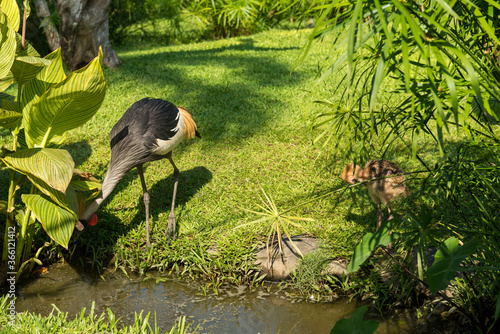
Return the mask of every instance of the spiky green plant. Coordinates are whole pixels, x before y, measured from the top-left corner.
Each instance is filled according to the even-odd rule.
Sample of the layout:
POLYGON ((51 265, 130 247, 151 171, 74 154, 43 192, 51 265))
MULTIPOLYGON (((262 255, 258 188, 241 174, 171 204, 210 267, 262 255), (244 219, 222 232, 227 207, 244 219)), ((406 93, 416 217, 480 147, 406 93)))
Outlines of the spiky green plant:
POLYGON ((281 211, 277 206, 271 196, 270 197, 261 186, 263 197, 259 195, 259 199, 262 204, 256 203, 256 205, 263 211, 257 211, 243 208, 243 210, 263 217, 261 218, 238 226, 235 228, 240 228, 246 226, 263 223, 268 223, 266 228, 267 232, 266 249, 269 257, 270 256, 269 245, 273 245, 276 241, 278 245, 279 254, 283 255, 283 244, 282 237, 286 236, 294 248, 301 257, 303 256, 300 250, 293 241, 289 228, 294 227, 303 230, 303 227, 294 221, 314 221, 314 219, 310 218, 290 216, 286 214, 301 205, 281 211))

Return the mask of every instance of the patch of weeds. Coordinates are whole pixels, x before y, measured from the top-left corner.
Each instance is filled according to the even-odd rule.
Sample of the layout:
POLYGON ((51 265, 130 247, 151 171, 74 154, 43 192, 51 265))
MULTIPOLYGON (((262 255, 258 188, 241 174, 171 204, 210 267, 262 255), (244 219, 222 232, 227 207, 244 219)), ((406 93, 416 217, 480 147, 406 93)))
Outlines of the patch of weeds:
MULTIPOLYGON (((145 333, 160 334, 155 315, 152 319, 151 313, 144 314, 143 311, 134 314, 134 323, 125 327, 122 320, 116 318, 116 316, 108 307, 107 311, 99 315, 95 313, 95 305, 94 301, 88 313, 86 308, 82 308, 80 314, 75 316, 72 320, 68 318, 68 313, 62 312, 54 305, 53 313, 46 317, 33 313, 27 312, 23 312, 16 314, 16 321, 12 327, 9 321, 7 306, 9 297, 6 295, 0 297, 0 328, 5 329, 2 333, 75 333, 115 333, 119 334, 134 333, 145 333), (149 324, 152 320, 153 325, 149 324)), ((186 323, 186 318, 183 316, 178 319, 173 327, 168 333, 173 334, 178 334, 195 333, 197 329, 190 329, 190 325, 186 323)))
POLYGON ((302 259, 296 271, 292 275, 293 286, 303 294, 308 294, 313 292, 320 293, 330 292, 333 290, 328 285, 329 281, 325 280, 325 275, 330 259, 327 254, 319 250, 318 251, 307 253, 302 259))

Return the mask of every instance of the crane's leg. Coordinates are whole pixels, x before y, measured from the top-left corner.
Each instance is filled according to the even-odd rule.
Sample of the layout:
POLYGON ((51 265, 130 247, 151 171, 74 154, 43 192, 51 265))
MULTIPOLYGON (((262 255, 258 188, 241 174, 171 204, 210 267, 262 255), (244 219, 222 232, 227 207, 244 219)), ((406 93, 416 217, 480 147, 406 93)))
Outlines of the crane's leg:
POLYGON ((150 198, 146 185, 143 172, 143 167, 142 165, 138 165, 137 167, 142 185, 144 202, 145 206, 146 216, 146 241, 147 247, 151 247, 150 240, 150 236, 149 215, 149 206, 150 198))
POLYGON ((168 234, 168 238, 167 242, 170 243, 170 237, 172 234, 172 238, 175 239, 176 227, 176 222, 174 210, 175 204, 176 195, 177 191, 179 175, 180 173, 173 160, 170 151, 170 153, 167 157, 169 160, 174 169, 174 186, 172 202, 171 212, 169 216, 168 225, 166 233, 167 236, 168 234))

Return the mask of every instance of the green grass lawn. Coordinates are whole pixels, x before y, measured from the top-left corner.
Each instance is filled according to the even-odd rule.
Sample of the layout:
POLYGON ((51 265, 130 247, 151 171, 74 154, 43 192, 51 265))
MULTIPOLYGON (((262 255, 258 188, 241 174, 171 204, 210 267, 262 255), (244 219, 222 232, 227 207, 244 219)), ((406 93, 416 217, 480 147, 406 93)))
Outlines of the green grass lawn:
MULTIPOLYGON (((99 224, 91 230, 87 230, 78 241, 80 245, 99 254, 112 251, 117 254, 117 263, 141 270, 181 258, 173 253, 178 249, 190 249, 192 245, 201 244, 205 249, 211 246, 238 245, 242 254, 264 238, 266 232, 256 225, 234 230, 237 225, 259 218, 243 209, 255 209, 263 188, 276 202, 280 208, 286 209, 343 186, 339 176, 343 167, 342 162, 332 160, 332 156, 312 145, 312 140, 317 134, 311 127, 314 117, 323 108, 312 102, 317 98, 307 90, 323 93, 328 88, 316 86, 318 69, 327 55, 328 43, 321 44, 298 69, 293 70, 299 52, 309 32, 305 30, 277 30, 246 37, 178 46, 131 46, 117 50, 123 65, 117 69, 105 69, 108 89, 104 104, 93 119, 83 127, 70 133, 67 147, 79 168, 92 173, 99 179, 104 178, 110 153, 108 133, 130 104, 144 97, 162 98, 184 107, 192 113, 203 138, 183 143, 174 151, 174 160, 181 171, 176 207, 179 237, 169 248, 164 237, 173 187, 172 168, 167 160, 150 163, 145 169, 146 179, 151 194, 152 240, 154 247, 150 252, 145 252, 144 209, 140 180, 135 169, 125 177, 99 211, 99 224)), ((294 215, 315 218, 314 222, 302 223, 306 231, 322 240, 332 257, 348 257, 360 234, 374 226, 373 207, 365 196, 360 198, 362 205, 353 205, 350 195, 340 199, 336 193, 292 211, 294 215)))
MULTIPOLYGON (((98 212, 99 221, 96 227, 86 229, 77 242, 70 247, 71 254, 102 269, 112 257, 116 267, 143 273, 152 269, 183 269, 188 273, 201 275, 213 280, 227 280, 237 282, 254 280, 253 251, 267 236, 266 224, 252 224, 235 230, 240 225, 261 218, 245 209, 257 210, 264 190, 282 210, 292 209, 290 215, 312 218, 314 221, 301 222, 303 230, 293 228, 292 233, 306 233, 321 240, 323 257, 347 259, 363 234, 375 228, 376 208, 362 187, 345 192, 336 190, 345 187, 339 177, 347 160, 343 161, 345 143, 323 147, 311 144, 322 129, 313 129, 314 119, 327 108, 314 102, 319 96, 335 101, 341 98, 332 92, 343 73, 336 73, 325 82, 318 84, 319 73, 324 70, 326 58, 334 59, 339 55, 331 54, 331 41, 326 40, 318 44, 298 68, 293 68, 310 30, 269 30, 256 35, 223 40, 173 46, 131 45, 116 49, 123 64, 117 69, 105 69, 108 90, 102 107, 86 125, 69 133, 66 148, 73 157, 78 168, 91 173, 102 181, 110 158, 109 131, 129 106, 143 97, 163 98, 190 111, 203 138, 181 143, 174 151, 173 159, 181 171, 175 211, 178 227, 178 238, 168 246, 165 235, 173 189, 172 167, 166 159, 146 165, 145 175, 151 198, 152 247, 149 251, 145 245, 145 217, 142 191, 137 171, 133 170, 123 179, 98 212)), ((396 162, 406 171, 421 169, 408 150, 397 146, 384 157, 396 162)), ((384 146, 376 138, 370 159, 381 158, 384 146)), ((429 144, 421 154, 436 160, 438 147, 429 144)), ((418 211, 418 203, 415 199, 394 205, 396 209, 408 207, 418 211)), ((410 182, 410 188, 419 186, 410 182)))

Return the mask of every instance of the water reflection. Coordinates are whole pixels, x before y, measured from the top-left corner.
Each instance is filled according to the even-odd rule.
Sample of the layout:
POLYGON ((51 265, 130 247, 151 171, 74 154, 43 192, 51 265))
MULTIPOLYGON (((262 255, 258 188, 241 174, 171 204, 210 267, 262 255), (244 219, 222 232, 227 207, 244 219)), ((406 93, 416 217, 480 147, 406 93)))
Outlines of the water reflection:
MULTIPOLYGON (((134 323, 134 312, 151 312, 154 320, 154 312, 161 331, 169 330, 179 316, 185 315, 191 325, 199 326, 198 333, 329 333, 336 321, 350 315, 358 305, 354 302, 337 301, 332 303, 295 302, 286 297, 285 292, 262 289, 250 292, 245 286, 233 286, 221 290, 218 295, 203 296, 201 288, 193 281, 161 278, 159 280, 136 277, 128 278, 122 275, 114 274, 105 275, 104 279, 90 274, 78 271, 66 264, 60 264, 50 267, 49 273, 21 287, 16 305, 18 312, 26 310, 47 316, 52 310, 52 303, 60 310, 68 313, 68 318, 72 319, 75 315, 80 314, 83 307, 89 310, 94 300, 98 314, 109 308, 126 324, 134 323)), ((407 323, 398 324, 385 323, 380 326, 377 333, 410 333, 407 323)))

